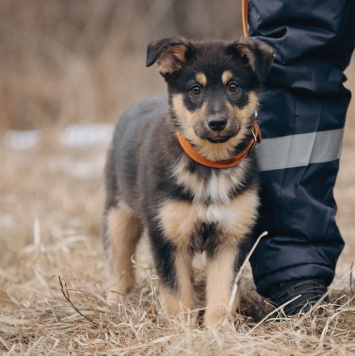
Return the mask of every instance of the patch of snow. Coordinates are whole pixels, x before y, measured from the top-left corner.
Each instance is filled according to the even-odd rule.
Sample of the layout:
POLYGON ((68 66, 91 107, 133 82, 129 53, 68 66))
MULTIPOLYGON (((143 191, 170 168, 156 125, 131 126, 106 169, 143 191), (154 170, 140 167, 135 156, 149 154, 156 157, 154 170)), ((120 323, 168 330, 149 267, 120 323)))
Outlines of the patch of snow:
POLYGON ((89 160, 79 160, 69 156, 62 157, 58 163, 61 171, 66 174, 76 179, 82 180, 86 180, 97 179, 103 176, 103 171, 104 171, 102 158, 101 155, 97 158, 91 156, 89 160))
POLYGON ((14 226, 15 222, 13 216, 9 214, 4 214, 0 215, 0 225, 2 225, 4 227, 10 227, 14 226))
POLYGON ((109 142, 111 140, 113 132, 113 125, 111 124, 100 123, 98 124, 74 125, 68 126, 60 135, 60 140, 63 145, 70 146, 84 146, 100 144, 109 142))
POLYGON ((35 148, 41 145, 42 137, 42 132, 39 130, 28 130, 24 131, 14 130, 10 130, 5 132, 4 141, 6 147, 11 149, 20 150, 26 150, 35 148))
POLYGON ((95 166, 90 162, 86 163, 82 162, 78 162, 74 164, 76 165, 70 165, 72 166, 68 167, 67 172, 73 177, 77 179, 85 180, 88 179, 96 179, 102 176, 102 174, 101 170, 98 170, 96 166, 95 166))
MULTIPOLYGON (((58 138, 61 144, 65 146, 78 147, 88 147, 88 146, 104 144, 110 142, 113 133, 114 125, 107 123, 96 123, 94 124, 83 124, 81 125, 77 124, 68 126, 58 134, 58 138)), ((40 146, 42 142, 42 136, 43 134, 41 130, 28 130, 24 131, 16 130, 10 130, 5 132, 3 139, 4 144, 6 148, 17 150, 26 150, 36 148, 40 146)))

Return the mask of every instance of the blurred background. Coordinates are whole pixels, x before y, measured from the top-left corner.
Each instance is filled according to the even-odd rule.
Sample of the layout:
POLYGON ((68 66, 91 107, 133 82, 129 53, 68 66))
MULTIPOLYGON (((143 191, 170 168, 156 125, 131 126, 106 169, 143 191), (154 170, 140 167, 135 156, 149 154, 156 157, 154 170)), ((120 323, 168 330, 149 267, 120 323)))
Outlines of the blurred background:
POLYGON ((165 90, 165 86, 155 67, 147 69, 145 65, 145 55, 147 43, 154 40, 178 34, 194 38, 213 38, 236 39, 242 35, 240 0, 77 0, 0 0, 0 129, 35 129, 54 124, 64 126, 70 123, 85 123, 99 121, 114 121, 121 110, 134 101, 165 90))

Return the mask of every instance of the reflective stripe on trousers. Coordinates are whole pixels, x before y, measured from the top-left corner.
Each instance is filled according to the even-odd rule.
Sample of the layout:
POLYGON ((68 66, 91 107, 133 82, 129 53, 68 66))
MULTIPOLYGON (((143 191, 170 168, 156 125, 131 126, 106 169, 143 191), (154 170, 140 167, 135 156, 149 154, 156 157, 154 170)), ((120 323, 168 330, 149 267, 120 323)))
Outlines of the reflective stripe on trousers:
POLYGON ((259 170, 263 171, 283 169, 306 166, 315 163, 324 163, 340 159, 342 145, 343 129, 332 130, 294 135, 265 139, 261 143, 257 148, 257 152, 259 163, 259 170))

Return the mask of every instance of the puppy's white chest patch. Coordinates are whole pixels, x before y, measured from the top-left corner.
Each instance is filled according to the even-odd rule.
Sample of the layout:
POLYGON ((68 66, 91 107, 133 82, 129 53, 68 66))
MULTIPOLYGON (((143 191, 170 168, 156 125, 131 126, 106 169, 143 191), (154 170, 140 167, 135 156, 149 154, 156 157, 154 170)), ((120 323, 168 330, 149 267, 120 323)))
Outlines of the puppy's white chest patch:
POLYGON ((201 203, 210 202, 213 204, 228 204, 230 201, 230 197, 231 193, 234 189, 244 187, 241 178, 244 174, 245 165, 243 161, 239 166, 218 171, 211 171, 208 177, 202 177, 188 170, 188 162, 186 157, 182 157, 174 169, 172 174, 177 184, 183 187, 184 191, 192 195, 194 203, 201 203))

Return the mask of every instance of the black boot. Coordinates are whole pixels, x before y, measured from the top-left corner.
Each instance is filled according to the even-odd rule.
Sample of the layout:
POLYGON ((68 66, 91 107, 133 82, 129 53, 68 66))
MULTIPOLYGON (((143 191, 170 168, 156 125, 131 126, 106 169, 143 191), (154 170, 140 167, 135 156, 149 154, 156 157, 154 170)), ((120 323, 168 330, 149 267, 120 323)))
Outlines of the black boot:
MULTIPOLYGON (((270 294, 270 299, 273 304, 278 307, 300 294, 300 297, 285 306, 284 311, 287 316, 295 315, 301 313, 305 313, 310 310, 313 305, 327 292, 327 287, 324 281, 320 279, 307 279, 303 280, 296 280, 284 283, 273 287, 270 294)), ((328 296, 322 302, 329 302, 328 296)), ((322 313, 322 310, 318 311, 322 313)))

